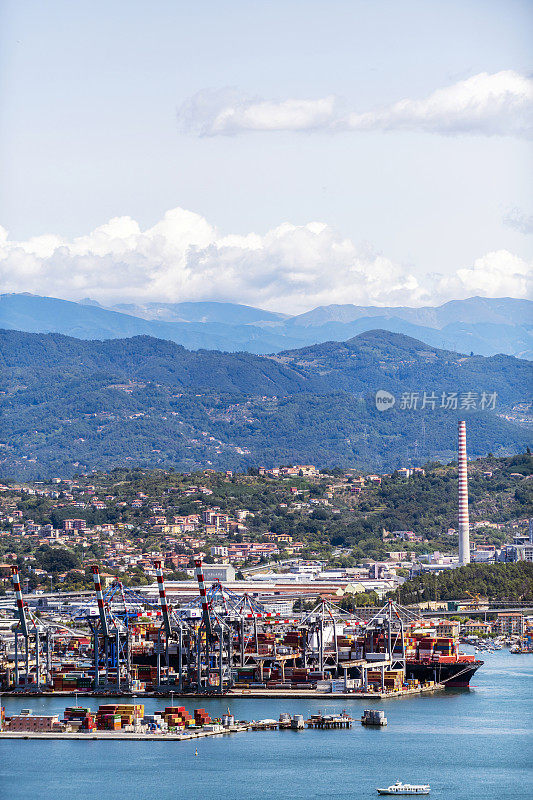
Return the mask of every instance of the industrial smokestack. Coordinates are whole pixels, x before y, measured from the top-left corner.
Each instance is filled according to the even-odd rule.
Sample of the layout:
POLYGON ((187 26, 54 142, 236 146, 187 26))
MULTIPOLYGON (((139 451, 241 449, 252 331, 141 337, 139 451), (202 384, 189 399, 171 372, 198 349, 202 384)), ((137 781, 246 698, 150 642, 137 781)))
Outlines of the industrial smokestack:
POLYGON ((459 421, 458 428, 458 475, 459 483, 458 487, 459 499, 459 566, 470 563, 469 515, 468 500, 468 482, 467 465, 466 442, 466 425, 465 421, 459 421))

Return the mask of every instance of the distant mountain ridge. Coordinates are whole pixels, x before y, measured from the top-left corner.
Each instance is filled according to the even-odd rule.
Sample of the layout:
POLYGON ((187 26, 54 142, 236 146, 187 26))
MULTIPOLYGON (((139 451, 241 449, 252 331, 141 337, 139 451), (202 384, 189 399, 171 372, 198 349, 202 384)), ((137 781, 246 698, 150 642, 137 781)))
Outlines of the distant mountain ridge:
POLYGON ((530 404, 531 363, 501 354, 488 358, 440 350, 405 335, 379 330, 365 332, 346 342, 329 342, 267 356, 206 350, 190 351, 170 341, 143 336, 92 342, 57 334, 36 334, 0 329, 0 478, 35 479, 117 466, 170 467, 187 470, 209 467, 236 469, 293 462, 386 469, 438 459, 449 460, 455 454, 457 419, 467 416, 469 455, 506 454, 524 451, 531 438, 531 430, 514 410, 530 404), (440 398, 452 394, 477 397, 475 409, 445 409, 440 398), (397 398, 394 407, 384 413, 376 409, 375 392, 381 388, 397 398), (497 395, 497 407, 482 410, 479 401, 483 393, 497 395), (401 397, 414 395, 419 400, 410 408, 402 407, 401 397), (422 409, 423 393, 435 400, 422 409))
POLYGON ((440 329, 448 325, 457 323, 474 324, 480 323, 509 324, 511 317, 514 324, 532 324, 532 301, 509 298, 491 298, 473 297, 466 300, 454 300, 437 307, 365 307, 348 304, 323 306, 292 318, 292 324, 305 326, 337 322, 345 323, 368 317, 374 317, 402 319, 413 324, 440 329))
POLYGON ((389 308, 337 305, 325 306, 291 317, 239 304, 216 302, 121 304, 106 309, 91 299, 76 302, 24 294, 0 294, 0 328, 39 333, 60 333, 82 339, 109 339, 143 335, 173 341, 189 349, 210 349, 230 352, 243 351, 257 354, 274 353, 332 340, 345 341, 362 332, 378 328, 411 336, 439 348, 488 356, 499 353, 533 359, 533 305, 532 301, 509 298, 492 299, 475 297, 459 301, 451 301, 438 307, 411 308, 407 307, 389 308))
POLYGON ((112 306, 111 310, 136 316, 149 320, 171 322, 190 322, 232 324, 256 324, 286 320, 288 315, 280 314, 244 305, 231 303, 197 301, 199 302, 165 303, 156 303, 152 302, 142 305, 121 303, 112 306))

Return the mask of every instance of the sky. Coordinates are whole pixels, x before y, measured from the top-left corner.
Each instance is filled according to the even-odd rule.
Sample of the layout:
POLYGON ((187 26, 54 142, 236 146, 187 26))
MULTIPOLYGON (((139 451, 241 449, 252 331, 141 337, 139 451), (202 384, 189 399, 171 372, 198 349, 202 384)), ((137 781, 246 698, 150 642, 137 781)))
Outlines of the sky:
POLYGON ((150 2, 3 0, 0 11, 0 292, 29 292, 72 299, 91 297, 106 305, 121 301, 229 300, 293 314, 333 302, 372 305, 429 305, 474 295, 530 297, 533 219, 531 182, 533 114, 532 47, 533 3, 519 0, 329 0, 150 2))

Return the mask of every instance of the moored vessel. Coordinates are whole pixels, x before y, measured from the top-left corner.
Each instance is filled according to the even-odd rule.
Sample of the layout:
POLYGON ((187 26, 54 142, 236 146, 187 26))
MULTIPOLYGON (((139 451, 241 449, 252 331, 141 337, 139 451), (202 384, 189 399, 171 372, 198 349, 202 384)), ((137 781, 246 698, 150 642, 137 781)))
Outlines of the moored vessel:
POLYGON ((466 656, 461 653, 456 656, 445 660, 440 658, 431 660, 411 659, 406 659, 406 675, 411 678, 417 678, 421 683, 431 680, 444 685, 449 688, 468 687, 471 679, 479 667, 483 665, 484 661, 477 659, 473 656, 466 656))
POLYGON ((361 718, 361 722, 363 725, 376 726, 387 726, 387 719, 385 716, 384 711, 381 710, 365 709, 361 718))

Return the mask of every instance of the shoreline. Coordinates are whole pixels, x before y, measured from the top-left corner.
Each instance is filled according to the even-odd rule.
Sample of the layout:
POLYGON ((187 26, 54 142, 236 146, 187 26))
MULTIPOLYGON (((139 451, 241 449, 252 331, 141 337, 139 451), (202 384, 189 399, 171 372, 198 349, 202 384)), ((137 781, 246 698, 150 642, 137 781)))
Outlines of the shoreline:
POLYGON ((0 739, 47 740, 113 740, 166 741, 184 741, 214 736, 221 736, 250 730, 249 725, 238 725, 219 731, 206 731, 180 734, 166 733, 142 733, 115 731, 92 731, 84 733, 76 732, 48 732, 0 731, 0 739))
POLYGON ((320 692, 315 689, 303 690, 233 689, 221 694, 216 692, 206 693, 190 693, 173 691, 140 693, 122 692, 85 692, 81 691, 73 692, 3 692, 1 698, 22 698, 26 699, 44 697, 69 698, 67 697, 105 698, 109 699, 121 697, 136 698, 164 698, 162 697, 215 699, 232 698, 261 699, 269 698, 276 699, 305 699, 309 698, 326 699, 359 699, 364 700, 381 699, 392 699, 434 692, 446 689, 445 684, 433 684, 426 686, 401 690, 393 693, 387 692, 342 692, 338 693, 320 692))

